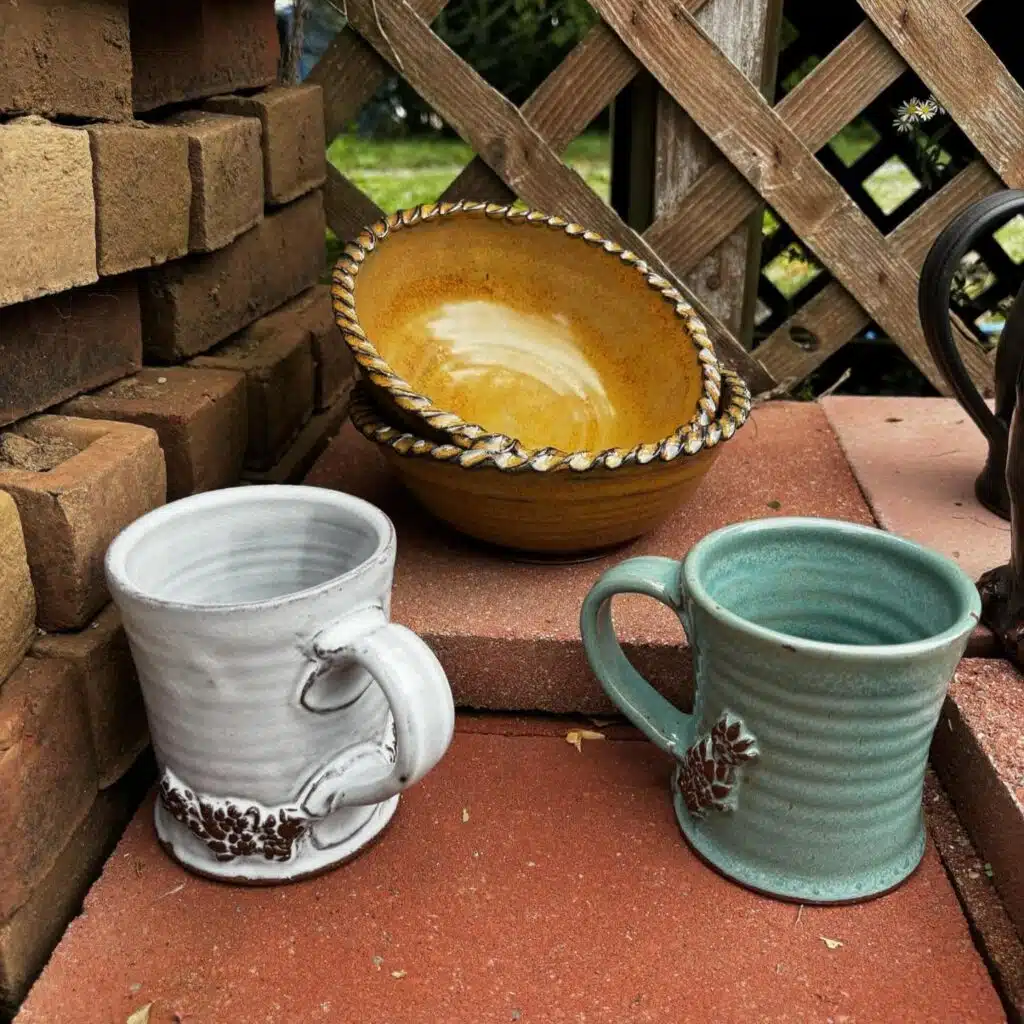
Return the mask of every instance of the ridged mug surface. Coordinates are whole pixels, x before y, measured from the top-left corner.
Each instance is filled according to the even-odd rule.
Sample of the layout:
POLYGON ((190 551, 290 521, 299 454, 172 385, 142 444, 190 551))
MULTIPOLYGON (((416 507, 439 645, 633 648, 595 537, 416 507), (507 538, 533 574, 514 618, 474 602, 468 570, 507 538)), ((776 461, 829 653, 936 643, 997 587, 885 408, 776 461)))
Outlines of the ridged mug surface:
POLYGON ((350 857, 385 827, 398 803, 397 791, 428 770, 449 743, 453 716, 450 691, 438 664, 421 640, 388 622, 395 555, 394 527, 378 509, 350 496, 307 487, 264 487, 212 492, 169 504, 133 524, 111 545, 107 560, 108 580, 122 617, 140 679, 156 758, 163 776, 155 814, 158 834, 168 851, 189 868, 218 877, 251 882, 281 881, 314 873, 350 857), (435 695, 426 726, 434 733, 430 757, 384 799, 347 803, 335 780, 348 769, 360 776, 389 773, 396 756, 395 714, 385 692, 358 660, 328 657, 321 642, 331 628, 347 630, 346 642, 372 633, 393 636, 416 658, 424 689, 435 695))
POLYGON ((679 564, 666 559, 636 559, 609 570, 587 598, 582 621, 589 660, 611 696, 647 734, 679 759, 672 783, 676 812, 684 836, 701 856, 725 874, 756 890, 804 902, 835 902, 861 899, 890 890, 919 864, 926 844, 921 793, 928 752, 948 685, 981 609, 971 579, 944 557, 878 530, 825 520, 783 518, 739 524, 709 535, 679 564), (655 595, 680 613, 693 652, 696 688, 693 715, 684 715, 659 696, 630 668, 624 667, 609 624, 610 594, 629 591, 655 595))

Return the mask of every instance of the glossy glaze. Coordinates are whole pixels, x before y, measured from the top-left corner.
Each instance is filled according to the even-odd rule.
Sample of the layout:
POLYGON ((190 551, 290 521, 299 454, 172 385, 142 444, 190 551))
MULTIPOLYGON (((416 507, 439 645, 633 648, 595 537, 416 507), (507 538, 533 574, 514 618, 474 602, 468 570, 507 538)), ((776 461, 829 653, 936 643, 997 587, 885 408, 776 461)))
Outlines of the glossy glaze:
POLYGON ((428 511, 469 536, 521 552, 577 557, 633 539, 653 529, 691 496, 718 455, 722 443, 734 434, 749 415, 750 397, 745 385, 729 371, 723 371, 722 411, 703 433, 670 438, 663 445, 632 452, 627 459, 615 459, 611 453, 581 453, 575 457, 530 453, 516 446, 497 452, 437 444, 390 425, 377 411, 361 385, 354 393, 351 412, 353 422, 366 438, 377 444, 403 483, 428 511))
POLYGON ((347 495, 313 488, 271 486, 210 492, 169 504, 137 520, 113 542, 107 556, 107 574, 137 665, 163 787, 155 812, 159 838, 174 858, 200 873, 229 880, 266 883, 300 878, 344 861, 378 834, 394 813, 399 792, 416 781, 442 756, 451 738, 454 714, 450 689, 436 658, 418 637, 388 620, 396 541, 390 521, 375 507, 347 495))
POLYGON ((692 549, 683 564, 660 558, 631 559, 606 572, 588 595, 581 612, 581 629, 589 662, 609 695, 648 736, 680 761, 673 782, 675 810, 684 835, 701 856, 725 874, 757 890, 809 903, 863 899, 889 890, 913 872, 923 854, 925 837, 921 800, 927 754, 949 681, 977 621, 980 603, 972 582, 955 564, 937 554, 878 530, 826 520, 780 518, 734 525, 707 536, 692 549), (680 614, 693 652, 697 692, 692 716, 669 705, 627 662, 614 635, 610 615, 612 595, 629 592, 650 595, 680 614), (743 757, 711 753, 707 739, 723 720, 745 744, 743 757), (698 809, 689 777, 696 761, 723 783, 698 809))
POLYGON ((335 270, 333 291, 336 319, 368 382, 372 397, 388 420, 425 439, 467 448, 482 442, 493 448, 514 440, 527 450, 553 449, 568 453, 614 449, 627 451, 640 444, 654 444, 685 426, 700 430, 715 416, 720 396, 720 371, 705 329, 676 290, 624 249, 562 219, 485 204, 460 203, 418 208, 395 215, 365 231, 347 247, 335 270))

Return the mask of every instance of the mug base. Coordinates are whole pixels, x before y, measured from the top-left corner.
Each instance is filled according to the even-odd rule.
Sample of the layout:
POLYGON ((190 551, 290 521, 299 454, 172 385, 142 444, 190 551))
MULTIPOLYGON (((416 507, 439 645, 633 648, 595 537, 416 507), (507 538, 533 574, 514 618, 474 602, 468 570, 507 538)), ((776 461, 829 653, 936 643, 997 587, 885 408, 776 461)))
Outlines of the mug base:
POLYGON ((800 876, 730 864, 731 858, 716 849, 715 844, 700 832, 677 790, 673 797, 676 818, 687 845, 700 861, 725 879, 759 895, 783 902, 813 906, 841 906, 867 902, 895 891, 914 875, 923 861, 926 842, 923 831, 912 853, 883 868, 853 880, 848 879, 832 884, 812 884, 800 876))
POLYGON ((306 843, 296 856, 286 862, 270 862, 260 858, 239 857, 227 862, 217 861, 191 833, 167 812, 158 797, 154 806, 154 824, 160 846, 169 857, 190 873, 208 880, 250 887, 265 887, 302 881, 320 876, 353 860, 373 845, 380 838, 396 813, 400 797, 395 796, 368 809, 367 819, 341 842, 324 849, 306 843))

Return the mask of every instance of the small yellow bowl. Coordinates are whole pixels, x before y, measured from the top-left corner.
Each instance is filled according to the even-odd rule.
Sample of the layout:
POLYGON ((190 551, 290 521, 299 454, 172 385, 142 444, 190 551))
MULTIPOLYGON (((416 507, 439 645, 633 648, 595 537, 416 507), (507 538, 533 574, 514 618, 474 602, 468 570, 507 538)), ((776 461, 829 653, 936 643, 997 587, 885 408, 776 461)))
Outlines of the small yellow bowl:
POLYGON ((704 429, 688 429, 620 457, 615 451, 563 453, 551 449, 530 452, 517 443, 497 451, 482 447, 467 449, 451 443, 439 444, 389 424, 378 411, 363 380, 352 394, 351 419, 363 436, 377 444, 407 489, 436 517, 472 538, 524 553, 576 558, 632 540, 657 526, 692 496, 726 440, 748 419, 751 403, 749 389, 735 373, 722 369, 722 400, 715 419, 704 429))
POLYGON ((620 462, 673 434, 705 431, 718 412, 721 390, 721 370, 704 326, 678 291, 630 251, 562 218, 502 206, 465 202, 427 206, 397 213, 367 229, 348 245, 334 270, 332 293, 336 320, 369 386, 369 395, 388 421, 424 439, 468 448, 504 449, 514 442, 527 452, 615 452, 620 462))

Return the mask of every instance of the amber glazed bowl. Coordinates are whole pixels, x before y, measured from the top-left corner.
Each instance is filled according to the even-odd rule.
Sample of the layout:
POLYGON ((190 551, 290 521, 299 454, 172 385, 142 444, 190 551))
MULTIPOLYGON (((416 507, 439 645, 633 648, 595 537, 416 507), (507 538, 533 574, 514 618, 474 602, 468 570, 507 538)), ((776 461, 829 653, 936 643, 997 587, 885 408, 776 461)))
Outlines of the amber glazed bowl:
POLYGON ((367 229, 346 247, 334 270, 332 293, 336 319, 369 387, 369 396, 387 422, 425 440, 462 447, 505 448, 514 443, 531 453, 615 453, 615 462, 633 462, 632 454, 652 451, 663 439, 705 430, 717 414, 721 385, 720 368, 705 328, 680 293, 634 254, 564 219, 498 205, 458 203, 424 206, 395 214, 367 229))
POLYGON ((727 439, 747 420, 752 402, 746 385, 731 371, 722 369, 722 398, 714 419, 705 427, 689 428, 620 455, 614 451, 561 453, 551 450, 531 451, 516 443, 498 451, 482 447, 469 449, 420 437, 390 423, 378 412, 364 380, 356 386, 350 416, 359 431, 378 446, 405 486, 429 512, 465 535, 527 555, 576 559, 627 542, 655 528, 692 495, 727 439))

